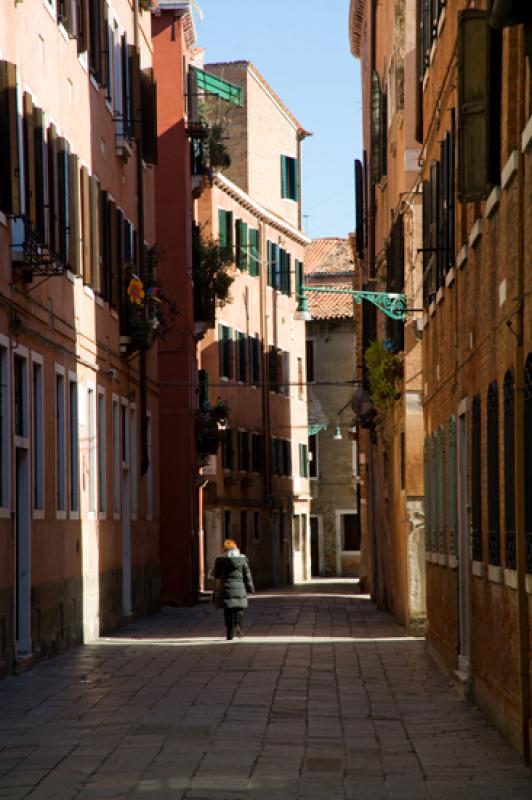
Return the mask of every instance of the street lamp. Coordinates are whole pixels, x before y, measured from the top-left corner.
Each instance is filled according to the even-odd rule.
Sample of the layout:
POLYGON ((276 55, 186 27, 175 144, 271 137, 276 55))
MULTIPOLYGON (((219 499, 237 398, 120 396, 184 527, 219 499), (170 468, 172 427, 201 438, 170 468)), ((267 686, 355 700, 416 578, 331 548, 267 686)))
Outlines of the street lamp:
POLYGON ((298 321, 310 321, 312 317, 308 305, 306 292, 319 292, 324 293, 350 295, 359 306, 363 300, 369 301, 389 317, 396 320, 404 321, 408 312, 406 295, 397 293, 361 291, 329 286, 311 286, 305 285, 300 287, 300 291, 297 295, 297 308, 293 318, 298 321))

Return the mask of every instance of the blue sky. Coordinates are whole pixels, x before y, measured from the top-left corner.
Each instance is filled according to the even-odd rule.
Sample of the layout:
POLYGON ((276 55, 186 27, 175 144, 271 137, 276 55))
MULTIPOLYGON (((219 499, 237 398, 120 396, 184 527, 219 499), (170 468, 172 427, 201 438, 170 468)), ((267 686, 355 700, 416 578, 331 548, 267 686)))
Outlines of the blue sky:
POLYGON ((361 110, 359 64, 350 53, 348 34, 349 0, 212 0, 196 0, 204 14, 203 22, 197 25, 198 45, 206 49, 206 61, 251 60, 305 129, 315 134, 303 143, 303 200, 304 228, 311 238, 326 236, 345 236, 354 229, 354 195, 353 162, 361 153, 361 110))

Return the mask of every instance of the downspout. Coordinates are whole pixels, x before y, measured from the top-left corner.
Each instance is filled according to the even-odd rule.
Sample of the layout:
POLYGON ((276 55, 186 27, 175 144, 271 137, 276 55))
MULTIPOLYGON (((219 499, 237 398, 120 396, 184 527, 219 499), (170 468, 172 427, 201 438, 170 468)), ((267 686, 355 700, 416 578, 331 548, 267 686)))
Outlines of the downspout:
POLYGON ((265 230, 265 222, 260 222, 260 270, 259 274, 260 288, 260 328, 261 350, 261 378, 262 426, 262 431, 264 443, 264 460, 263 499, 265 508, 269 509, 270 515, 272 486, 271 473, 271 435, 270 412, 268 357, 266 308, 267 276, 268 267, 265 230))
MULTIPOLYGON (((516 561, 517 583, 519 659, 521 707, 521 737, 523 758, 526 764, 530 764, 530 732, 529 728, 530 708, 529 637, 528 598, 526 590, 526 544, 524 499, 526 490, 525 483, 524 392, 524 311, 525 207, 524 192, 525 170, 525 155, 521 150, 519 154, 518 187, 518 254, 516 274, 517 294, 517 308, 511 323, 511 328, 516 337, 515 360, 514 372, 515 376, 515 463, 516 561)), ((527 61, 523 58, 521 76, 521 98, 525 95, 527 61)), ((519 131, 524 129, 524 103, 521 107, 519 131)))
MULTIPOLYGON (((142 138, 141 120, 134 119, 133 124, 137 131, 136 140, 136 167, 137 189, 137 266, 140 279, 144 282, 146 277, 145 273, 144 252, 144 198, 142 138)), ((147 395, 147 356, 145 348, 139 351, 139 376, 141 431, 141 451, 140 472, 141 476, 145 475, 149 467, 148 440, 147 395)), ((140 69, 140 33, 139 0, 134 0, 133 4, 134 24, 134 45, 138 58, 138 64, 140 69)))

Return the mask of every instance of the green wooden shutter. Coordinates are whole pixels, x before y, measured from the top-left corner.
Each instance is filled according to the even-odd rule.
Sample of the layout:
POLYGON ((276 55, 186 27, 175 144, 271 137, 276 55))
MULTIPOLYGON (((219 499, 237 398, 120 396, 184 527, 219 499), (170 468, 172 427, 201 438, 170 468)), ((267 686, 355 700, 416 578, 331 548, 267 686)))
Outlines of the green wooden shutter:
POLYGON ((267 281, 268 286, 273 286, 273 259, 272 246, 272 242, 268 240, 267 245, 268 274, 267 281))
POLYGON ((431 484, 430 479, 431 475, 430 470, 431 442, 430 437, 426 436, 424 443, 424 507, 425 543, 425 548, 427 553, 431 552, 432 546, 431 513, 431 484))
POLYGON ((295 290, 298 297, 303 294, 303 263, 296 259, 295 264, 295 290))
POLYGON ((258 230, 250 228, 248 233, 249 243, 249 272, 251 276, 256 276, 259 274, 258 253, 258 230))
POLYGON ((291 191, 290 196, 292 200, 298 201, 299 197, 298 164, 298 160, 294 158, 290 158, 291 176, 291 191))
POLYGON ((279 289, 280 285, 280 266, 279 245, 272 242, 272 285, 275 289, 279 289))
POLYGON ((382 174, 381 156, 382 154, 381 123, 382 107, 381 98, 380 79, 378 73, 374 70, 372 74, 371 114, 371 179, 374 184, 380 181, 382 174))
POLYGON ((282 198, 288 198, 288 169, 287 158, 285 155, 281 155, 281 194, 282 198))
POLYGON ((491 190, 490 174, 490 32, 486 12, 478 9, 469 9, 461 12, 459 16, 458 41, 458 110, 459 197, 462 202, 480 201, 486 198, 491 190))
POLYGON ((219 232, 219 243, 221 248, 227 248, 227 220, 226 211, 220 208, 218 212, 219 232))
POLYGON ((291 257, 289 253, 286 253, 285 257, 286 261, 286 294, 291 297, 292 292, 291 269, 291 257))

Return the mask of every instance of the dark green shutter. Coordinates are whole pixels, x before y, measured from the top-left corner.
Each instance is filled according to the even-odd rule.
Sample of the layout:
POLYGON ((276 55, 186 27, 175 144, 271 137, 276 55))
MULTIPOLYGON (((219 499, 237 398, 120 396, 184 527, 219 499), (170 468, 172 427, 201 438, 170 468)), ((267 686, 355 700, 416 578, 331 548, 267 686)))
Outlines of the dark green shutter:
POLYGON ((285 155, 281 155, 281 194, 282 198, 288 198, 288 169, 287 158, 285 155))
POLYGON ((470 9, 460 12, 458 34, 458 109, 459 199, 463 202, 477 202, 485 199, 491 190, 490 169, 490 31, 486 12, 476 9, 470 9))
POLYGON ((295 264, 295 289, 297 297, 303 295, 303 263, 296 259, 295 264))
POLYGON ((268 239, 267 246, 267 251, 268 273, 267 282, 268 286, 272 286, 273 274, 273 267, 272 242, 268 239))
POLYGON ((258 230, 254 229, 249 229, 248 237, 249 239, 249 272, 251 276, 257 276, 259 273, 259 259, 258 236, 258 230))
POLYGON ((382 108, 380 82, 379 74, 373 69, 372 78, 371 111, 371 179, 374 184, 380 181, 382 174, 381 155, 382 157, 382 139, 381 128, 382 108))
POLYGON ((221 248, 227 248, 227 218, 225 210, 220 209, 218 213, 219 227, 219 243, 221 248))
POLYGON ((290 158, 291 180, 291 189, 290 196, 292 200, 298 201, 299 196, 298 173, 298 160, 294 158, 290 158))

